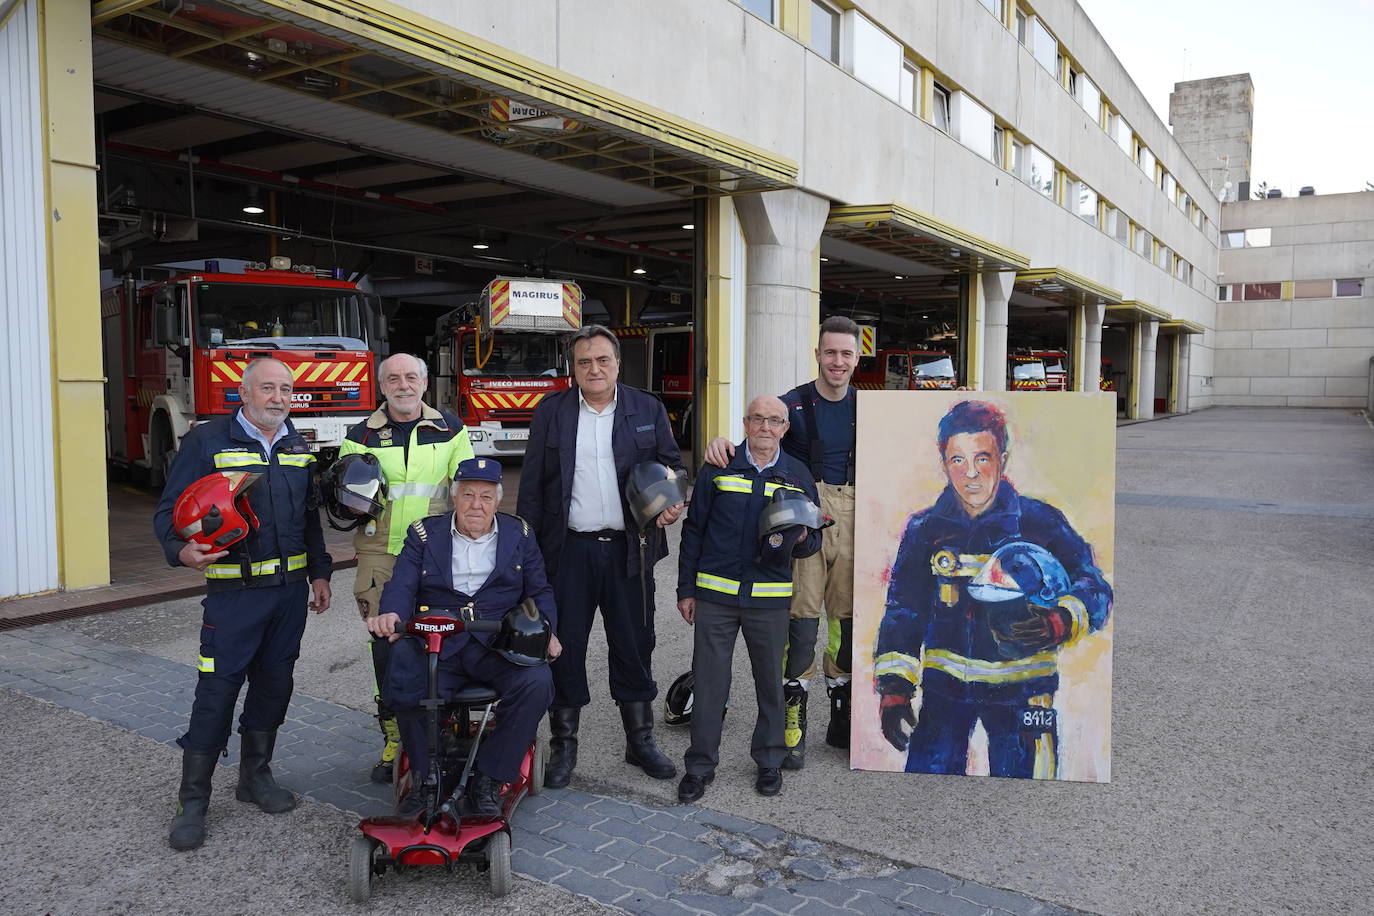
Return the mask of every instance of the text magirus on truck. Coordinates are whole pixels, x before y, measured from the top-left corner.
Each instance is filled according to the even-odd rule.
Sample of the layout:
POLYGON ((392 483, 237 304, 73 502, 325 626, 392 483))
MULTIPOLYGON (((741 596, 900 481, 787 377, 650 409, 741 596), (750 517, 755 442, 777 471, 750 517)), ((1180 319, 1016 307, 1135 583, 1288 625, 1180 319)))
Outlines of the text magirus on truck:
POLYGON ((523 455, 535 406, 545 397, 572 385, 564 347, 570 335, 581 327, 583 294, 578 284, 568 280, 497 277, 484 288, 481 295, 443 315, 436 324, 436 365, 435 404, 458 413, 468 430, 476 457, 496 457, 523 455))
POLYGON ((376 408, 375 366, 370 343, 371 303, 358 285, 307 265, 292 266, 289 258, 274 256, 269 264, 248 261, 240 273, 221 271, 219 261, 207 260, 202 271, 180 271, 160 280, 141 284, 132 277, 104 291, 101 298, 108 425, 108 458, 113 464, 146 472, 152 486, 160 486, 181 439, 192 426, 239 407, 239 387, 245 367, 256 358, 271 357, 286 364, 294 377, 292 423, 313 448, 331 458, 349 428, 376 408))

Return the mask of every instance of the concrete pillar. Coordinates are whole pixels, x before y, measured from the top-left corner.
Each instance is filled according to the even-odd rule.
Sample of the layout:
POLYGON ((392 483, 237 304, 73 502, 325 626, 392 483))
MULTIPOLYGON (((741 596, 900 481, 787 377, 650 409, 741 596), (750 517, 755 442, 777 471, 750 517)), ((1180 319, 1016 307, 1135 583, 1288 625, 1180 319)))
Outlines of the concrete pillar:
POLYGON ((814 349, 819 317, 817 278, 819 238, 830 208, 829 201, 799 190, 779 190, 736 196, 733 203, 748 244, 746 267, 745 374, 746 398, 762 393, 780 394, 815 375, 814 349))
POLYGON ((1014 271, 989 271, 980 274, 978 278, 982 293, 982 338, 979 342, 979 350, 982 355, 982 377, 978 389, 988 391, 1005 391, 1007 387, 1007 349, 1008 303, 1014 284, 1016 275, 1014 271))
POLYGON ((1076 351, 1073 355, 1075 383, 1072 388, 1077 391, 1094 392, 1100 390, 1102 323, 1106 308, 1100 304, 1079 306, 1075 309, 1077 320, 1076 351))
POLYGON ((1174 383, 1173 387, 1174 397, 1171 407, 1173 411, 1180 414, 1189 412, 1189 397, 1191 380, 1190 373, 1190 335, 1182 332, 1174 336, 1175 351, 1173 355, 1174 383))
MULTIPOLYGON (((1156 348, 1158 329, 1158 321, 1151 319, 1139 321, 1133 328, 1132 343, 1133 393, 1134 419, 1151 419, 1154 415, 1154 403, 1156 348)), ((1128 416, 1132 416, 1129 411, 1132 404, 1128 404, 1128 416)))

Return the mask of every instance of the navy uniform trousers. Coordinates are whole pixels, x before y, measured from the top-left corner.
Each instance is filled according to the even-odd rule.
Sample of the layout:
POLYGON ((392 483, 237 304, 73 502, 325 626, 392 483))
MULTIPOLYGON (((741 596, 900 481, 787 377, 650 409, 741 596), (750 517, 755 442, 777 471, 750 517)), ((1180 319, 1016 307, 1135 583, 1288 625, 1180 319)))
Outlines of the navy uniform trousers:
POLYGON ((647 574, 648 615, 641 597, 639 577, 626 576, 628 551, 636 534, 617 531, 586 533, 568 530, 553 584, 555 602, 558 609, 558 636, 564 650, 552 665, 555 689, 553 707, 581 707, 591 703, 585 661, 596 610, 599 605, 609 650, 609 693, 617 703, 653 701, 658 694, 651 668, 651 658, 656 642, 653 614, 654 586, 652 571, 647 574))
POLYGON ((308 582, 304 580, 270 587, 233 589, 211 593, 204 598, 200 646, 199 673, 188 730, 176 743, 188 751, 217 753, 225 748, 230 734, 235 703, 246 679, 248 688, 240 721, 240 730, 275 731, 284 721, 294 686, 293 673, 307 619, 308 582))
MULTIPOLYGON (((507 784, 517 779, 524 755, 536 738, 538 727, 554 693, 548 665, 526 667, 515 664, 470 638, 453 654, 440 660, 436 674, 441 699, 466 686, 489 685, 501 699, 493 714, 493 727, 483 737, 477 753, 476 766, 484 775, 507 784)), ((411 771, 423 781, 429 769, 426 716, 419 704, 427 694, 427 659, 421 641, 407 635, 393 645, 382 697, 395 714, 403 745, 411 760, 411 771)))
POLYGON ((696 597, 692 670, 694 678, 690 744, 683 761, 686 773, 702 777, 715 773, 725 710, 730 691, 734 648, 738 632, 743 633, 754 681, 758 710, 751 742, 751 756, 760 768, 779 768, 787 752, 784 737, 784 703, 781 673, 789 622, 788 606, 763 608, 727 605, 696 597))

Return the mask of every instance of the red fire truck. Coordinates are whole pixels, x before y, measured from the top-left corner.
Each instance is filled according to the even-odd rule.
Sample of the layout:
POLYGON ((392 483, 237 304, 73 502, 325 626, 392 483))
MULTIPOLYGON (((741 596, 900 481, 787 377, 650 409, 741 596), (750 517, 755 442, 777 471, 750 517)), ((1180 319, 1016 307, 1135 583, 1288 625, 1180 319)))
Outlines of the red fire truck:
POLYGON ((882 390, 954 390, 958 384, 952 355, 942 351, 881 349, 873 356, 861 357, 853 378, 854 387, 861 389, 882 390))
POLYGON ((1066 391, 1070 389, 1068 374, 1068 355, 1066 351, 1060 350, 1050 350, 1040 351, 1032 351, 1031 355, 1040 359, 1044 366, 1046 383, 1045 390, 1052 391, 1066 391))
POLYGON ((572 386, 564 349, 571 333, 581 327, 583 291, 572 281, 498 277, 487 285, 480 297, 443 315, 436 326, 435 402, 458 413, 468 428, 475 455, 485 457, 523 455, 535 406, 547 395, 572 386))
POLYGON ((1009 391, 1047 391, 1047 374, 1045 364, 1041 357, 1028 354, 1009 354, 1007 359, 1008 375, 1007 382, 1009 391))
POLYGON ((328 458, 335 454, 348 428, 376 409, 374 359, 368 343, 369 302, 356 284, 319 275, 314 267, 292 266, 288 258, 273 258, 270 264, 247 262, 243 273, 221 272, 217 261, 206 261, 205 271, 184 273, 140 286, 132 277, 102 292, 101 309, 106 379, 107 456, 114 465, 146 472, 151 485, 160 486, 182 437, 196 424, 231 411, 240 404, 239 386, 245 366, 253 359, 270 356, 287 364, 295 377, 291 420, 300 433, 328 458))
POLYGON ((694 398, 694 337, 691 325, 664 324, 612 328, 622 344, 622 378, 626 383, 650 391, 663 401, 678 442, 686 442, 690 440, 694 398))

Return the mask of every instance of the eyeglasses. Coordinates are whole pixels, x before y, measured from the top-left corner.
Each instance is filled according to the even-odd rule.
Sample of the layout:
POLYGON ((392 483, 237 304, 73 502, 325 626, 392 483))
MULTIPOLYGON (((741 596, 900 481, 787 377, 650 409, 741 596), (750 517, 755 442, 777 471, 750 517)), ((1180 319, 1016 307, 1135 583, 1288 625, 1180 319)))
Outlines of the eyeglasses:
POLYGON ((786 418, 770 417, 755 415, 748 415, 744 418, 747 423, 756 426, 767 426, 773 429, 781 429, 788 422, 786 418))

